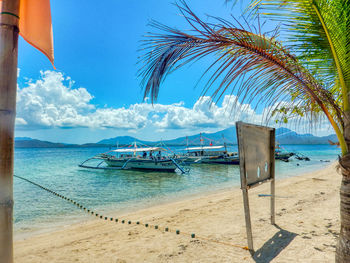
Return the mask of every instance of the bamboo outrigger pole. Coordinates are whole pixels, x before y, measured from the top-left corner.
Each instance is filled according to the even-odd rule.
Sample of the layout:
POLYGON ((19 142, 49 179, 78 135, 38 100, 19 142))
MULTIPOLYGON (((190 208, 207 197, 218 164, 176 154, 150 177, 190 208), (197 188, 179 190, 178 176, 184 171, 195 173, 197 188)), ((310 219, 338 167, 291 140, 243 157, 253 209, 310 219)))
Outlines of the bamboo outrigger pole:
POLYGON ((1 0, 2 6, 0 16, 0 258, 1 262, 8 263, 13 262, 13 184, 14 150, 14 131, 16 108, 17 70, 18 41, 19 7, 19 0, 1 0))

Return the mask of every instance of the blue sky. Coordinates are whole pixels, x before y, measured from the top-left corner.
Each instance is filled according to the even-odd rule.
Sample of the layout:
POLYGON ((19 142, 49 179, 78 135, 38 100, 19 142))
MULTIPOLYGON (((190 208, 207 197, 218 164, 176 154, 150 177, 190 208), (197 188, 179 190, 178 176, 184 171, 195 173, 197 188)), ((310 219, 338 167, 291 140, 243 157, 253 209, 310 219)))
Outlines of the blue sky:
MULTIPOLYGON (((209 98, 199 99, 201 87, 194 88, 209 60, 186 67, 170 75, 163 84, 157 102, 154 106, 143 102, 143 95, 137 75, 140 41, 147 32, 154 30, 148 26, 148 22, 153 19, 170 26, 185 29, 189 28, 185 20, 174 5, 174 1, 152 0, 127 0, 82 1, 61 0, 51 2, 54 38, 55 65, 58 70, 54 70, 44 55, 20 39, 18 66, 19 70, 16 136, 26 136, 46 140, 73 143, 95 142, 105 138, 128 134, 142 139, 155 140, 173 138, 203 131, 213 132, 233 125, 236 120, 241 119, 255 121, 260 117, 252 116, 257 113, 247 104, 244 112, 232 114, 229 110, 233 97, 227 96, 215 106, 209 107, 209 98)), ((224 0, 192 0, 187 2, 195 13, 205 20, 207 14, 232 20, 231 15, 238 18, 245 6, 241 2, 232 8, 226 5, 224 0)), ((332 133, 328 126, 319 131, 319 135, 332 133)))

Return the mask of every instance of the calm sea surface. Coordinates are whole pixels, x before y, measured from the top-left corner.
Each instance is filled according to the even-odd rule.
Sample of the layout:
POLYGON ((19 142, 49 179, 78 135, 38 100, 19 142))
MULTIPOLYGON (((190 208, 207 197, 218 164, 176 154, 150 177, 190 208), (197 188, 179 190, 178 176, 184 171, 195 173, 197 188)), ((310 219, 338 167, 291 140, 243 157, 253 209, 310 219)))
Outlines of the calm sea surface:
MULTIPOLYGON (((102 148, 51 148, 47 149, 28 148, 15 150, 15 174, 27 178, 78 202, 88 208, 107 216, 113 216, 133 210, 186 197, 191 195, 205 193, 239 185, 239 166, 211 165, 191 165, 191 170, 188 174, 118 170, 113 171, 101 170, 91 170, 80 168, 77 165, 89 157, 109 150, 102 148)), ((15 200, 14 219, 15 235, 20 236, 39 231, 45 231, 78 221, 93 218, 71 204, 25 181, 14 177, 14 196, 15 200)), ((324 167, 331 163, 336 160, 340 149, 327 145, 285 145, 286 150, 302 153, 310 158, 309 162, 293 159, 289 162, 276 161, 276 178, 279 179, 297 175, 324 167)), ((237 151, 237 147, 231 147, 231 151, 237 151)))

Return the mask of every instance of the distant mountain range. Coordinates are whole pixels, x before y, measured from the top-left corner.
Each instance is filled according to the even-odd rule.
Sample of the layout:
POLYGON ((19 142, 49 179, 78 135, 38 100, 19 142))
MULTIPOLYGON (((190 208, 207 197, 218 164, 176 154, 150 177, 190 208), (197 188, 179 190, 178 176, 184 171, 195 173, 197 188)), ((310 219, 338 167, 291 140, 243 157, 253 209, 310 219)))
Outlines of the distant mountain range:
POLYGON ((17 138, 16 136, 15 141, 15 148, 77 148, 82 147, 80 148, 95 147, 110 147, 110 145, 106 145, 93 143, 88 143, 79 145, 77 144, 53 143, 55 142, 43 141, 26 137, 21 137, 17 138))
MULTIPOLYGON (((34 139, 27 137, 15 137, 15 148, 58 148, 93 147, 112 147, 129 145, 135 142, 152 146, 160 143, 158 142, 140 140, 134 137, 128 136, 118 136, 118 137, 102 140, 96 143, 89 143, 80 145, 76 144, 72 144, 56 143, 34 139)), ((287 128, 278 128, 276 131, 276 140, 281 144, 328 144, 328 140, 335 142, 337 142, 337 138, 335 134, 321 137, 315 136, 311 134, 299 134, 287 128)), ((214 133, 202 133, 202 137, 205 145, 209 145, 210 141, 214 145, 223 144, 224 140, 227 144, 232 145, 237 144, 236 131, 235 127, 233 127, 214 133)), ((164 140, 163 143, 170 146, 177 146, 186 145, 187 140, 189 145, 200 145, 200 134, 190 136, 177 138, 170 140, 164 140)))
MULTIPOLYGON (((328 140, 335 142, 338 140, 335 134, 321 137, 315 136, 311 134, 299 134, 289 129, 285 128, 277 128, 276 131, 276 140, 281 144, 328 144, 328 140)), ((202 137, 204 140, 205 144, 209 144, 211 141, 214 145, 217 144, 223 144, 224 140, 228 144, 237 144, 236 130, 235 126, 215 133, 202 133, 202 137)), ((98 144, 112 145, 123 144, 130 144, 135 142, 144 144, 149 145, 153 145, 158 142, 143 141, 129 136, 121 136, 112 138, 99 141, 98 144)), ((162 141, 167 145, 177 146, 182 145, 186 145, 187 137, 180 137, 172 140, 168 140, 162 141)), ((200 134, 195 134, 197 135, 188 136, 188 141, 189 145, 200 145, 200 134)))

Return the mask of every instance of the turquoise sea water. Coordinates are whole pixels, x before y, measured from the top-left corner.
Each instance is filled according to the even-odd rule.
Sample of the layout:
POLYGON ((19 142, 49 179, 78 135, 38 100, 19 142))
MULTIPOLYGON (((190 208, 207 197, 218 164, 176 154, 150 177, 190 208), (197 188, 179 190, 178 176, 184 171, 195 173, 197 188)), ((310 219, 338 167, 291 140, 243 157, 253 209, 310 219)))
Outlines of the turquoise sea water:
MULTIPOLYGON (((104 170, 87 170, 77 166, 82 161, 94 155, 109 150, 102 148, 51 148, 47 149, 33 148, 15 149, 15 174, 27 178, 78 202, 83 205, 107 216, 113 216, 133 210, 186 197, 195 194, 200 194, 235 186, 239 186, 239 167, 222 165, 192 165, 189 174, 154 172, 119 170, 110 171, 104 170)), ((58 227, 92 217, 78 209, 71 204, 25 181, 14 177, 14 221, 15 235, 20 236, 40 230, 43 231, 58 227)), ((276 179, 297 175, 324 167, 336 160, 340 149, 327 145, 287 145, 283 147, 289 151, 299 152, 309 157, 311 161, 307 162, 294 159, 287 163, 280 161, 276 161, 276 179), (322 162, 326 160, 331 162, 322 162)), ((231 151, 237 151, 237 147, 231 147, 231 151)))

